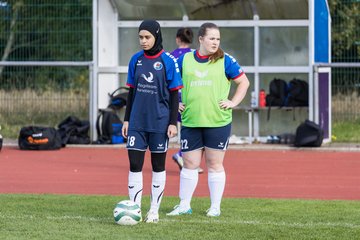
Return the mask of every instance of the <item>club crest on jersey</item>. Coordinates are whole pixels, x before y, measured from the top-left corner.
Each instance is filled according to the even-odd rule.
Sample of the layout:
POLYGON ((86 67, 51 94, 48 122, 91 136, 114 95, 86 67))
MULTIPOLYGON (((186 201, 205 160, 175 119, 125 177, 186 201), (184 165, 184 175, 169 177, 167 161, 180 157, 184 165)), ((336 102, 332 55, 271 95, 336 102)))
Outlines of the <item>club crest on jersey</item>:
POLYGON ((161 70, 163 68, 163 64, 160 62, 155 62, 153 66, 155 70, 161 70))

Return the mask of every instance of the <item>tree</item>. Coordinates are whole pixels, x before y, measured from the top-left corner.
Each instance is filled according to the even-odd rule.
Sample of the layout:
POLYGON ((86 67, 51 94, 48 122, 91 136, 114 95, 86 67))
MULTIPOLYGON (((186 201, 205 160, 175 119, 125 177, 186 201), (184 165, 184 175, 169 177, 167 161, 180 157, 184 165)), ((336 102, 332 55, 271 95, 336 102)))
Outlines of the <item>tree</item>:
POLYGON ((360 1, 329 0, 330 11, 332 18, 332 57, 333 61, 351 62, 360 61, 360 33, 359 29, 360 23, 360 1))
MULTIPOLYGON (((2 61, 88 61, 92 59, 92 5, 91 1, 85 0, 60 0, 56 1, 42 0, 12 0, 0 1, 0 55, 2 61)), ((32 72, 33 76, 27 73, 24 77, 24 68, 14 67, 0 67, 0 76, 3 80, 0 84, 1 88, 7 80, 13 87, 12 81, 25 81, 30 78, 43 79, 45 81, 50 78, 59 82, 62 86, 66 86, 66 80, 63 75, 77 76, 79 72, 65 69, 66 73, 58 68, 50 73, 49 69, 41 68, 36 69, 36 72, 32 72)))
MULTIPOLYGON (((7 11, 4 13, 7 13, 11 8, 11 12, 9 15, 10 20, 10 24, 7 38, 5 47, 2 54, 1 61, 6 61, 13 50, 13 48, 15 40, 15 35, 17 22, 20 10, 23 6, 24 5, 22 0, 19 0, 14 3, 13 7, 9 6, 10 5, 6 2, 1 2, 2 6, 1 7, 3 11, 7 11)), ((5 25, 6 21, 2 21, 1 28, 2 32, 7 32, 3 30, 8 26, 5 25)), ((4 66, 0 66, 0 75, 1 77, 4 67, 4 66)), ((7 16, 3 16, 3 20, 5 20, 7 16)))

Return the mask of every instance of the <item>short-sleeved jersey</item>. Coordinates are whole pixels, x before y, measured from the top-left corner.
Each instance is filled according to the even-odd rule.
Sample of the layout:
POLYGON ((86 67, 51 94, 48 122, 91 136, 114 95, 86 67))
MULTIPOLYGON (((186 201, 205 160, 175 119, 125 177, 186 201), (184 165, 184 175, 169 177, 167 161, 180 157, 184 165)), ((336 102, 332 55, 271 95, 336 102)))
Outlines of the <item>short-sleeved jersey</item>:
POLYGON ((171 56, 172 55, 176 58, 178 58, 184 54, 193 50, 190 48, 178 48, 176 49, 175 50, 171 52, 171 56))
POLYGON ((130 61, 128 71, 127 86, 134 88, 133 102, 129 120, 129 130, 164 133, 166 132, 170 121, 170 91, 176 90, 182 88, 183 86, 178 66, 175 58, 165 51, 162 51, 158 54, 154 56, 146 56, 143 50, 133 55, 130 61))
MULTIPOLYGON (((225 73, 227 78, 230 79, 235 79, 239 77, 243 74, 244 74, 243 70, 234 57, 226 53, 225 54, 224 59, 225 69, 225 73)), ((203 58, 198 56, 197 51, 193 51, 194 57, 198 63, 206 63, 208 62, 208 58, 203 58)), ((184 55, 181 55, 177 60, 179 67, 181 74, 182 72, 182 67, 183 63, 184 55)))
POLYGON ((182 125, 189 127, 222 127, 232 122, 232 111, 220 108, 219 101, 223 100, 228 98, 231 83, 228 79, 236 79, 244 73, 241 68, 234 58, 227 54, 225 54, 224 58, 220 59, 214 63, 212 63, 206 58, 202 58, 195 53, 187 53, 179 58, 179 62, 184 84, 184 88, 182 91, 182 100, 186 107, 184 112, 182 114, 182 125))

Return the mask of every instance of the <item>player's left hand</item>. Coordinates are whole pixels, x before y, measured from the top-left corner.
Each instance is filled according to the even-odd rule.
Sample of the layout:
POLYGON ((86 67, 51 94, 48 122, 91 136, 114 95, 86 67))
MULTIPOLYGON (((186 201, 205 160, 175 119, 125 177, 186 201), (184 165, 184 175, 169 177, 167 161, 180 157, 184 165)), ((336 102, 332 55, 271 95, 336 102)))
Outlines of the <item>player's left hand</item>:
POLYGON ((177 127, 174 125, 169 125, 168 128, 167 134, 169 138, 175 137, 177 134, 177 127))
POLYGON ((185 109, 185 103, 184 105, 181 101, 179 104, 179 108, 178 109, 179 113, 182 113, 185 109))
POLYGON ((220 108, 227 109, 231 109, 235 107, 235 105, 231 100, 225 99, 227 100, 221 100, 219 103, 220 108))

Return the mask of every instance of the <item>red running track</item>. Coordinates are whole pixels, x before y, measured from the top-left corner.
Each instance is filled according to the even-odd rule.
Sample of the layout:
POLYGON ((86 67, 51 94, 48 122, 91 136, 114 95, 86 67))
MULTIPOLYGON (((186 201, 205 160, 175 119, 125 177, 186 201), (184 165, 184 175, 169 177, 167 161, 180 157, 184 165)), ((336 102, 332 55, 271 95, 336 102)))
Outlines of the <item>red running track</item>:
MULTIPOLYGON (((225 164, 227 179, 224 197, 250 198, 284 198, 360 200, 360 152, 344 152, 297 150, 243 150, 229 149, 226 155, 225 164)), ((0 153, 0 193, 40 193, 63 194, 94 194, 127 195, 127 184, 128 166, 127 153, 124 148, 88 147, 68 147, 54 151, 22 151, 15 147, 6 146, 0 153)), ((171 160, 171 156, 177 149, 170 149, 168 153, 167 170, 167 184, 164 195, 177 196, 179 185, 179 171, 177 165, 171 160)), ((149 154, 147 152, 144 169, 144 194, 149 196, 150 190, 151 171, 149 154)), ((207 175, 206 171, 199 176, 199 183, 194 196, 208 196, 207 175)))

